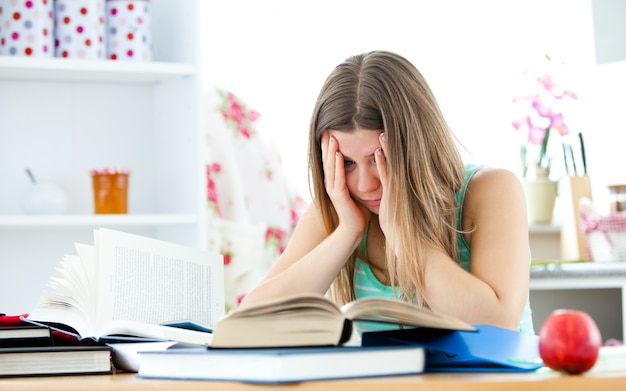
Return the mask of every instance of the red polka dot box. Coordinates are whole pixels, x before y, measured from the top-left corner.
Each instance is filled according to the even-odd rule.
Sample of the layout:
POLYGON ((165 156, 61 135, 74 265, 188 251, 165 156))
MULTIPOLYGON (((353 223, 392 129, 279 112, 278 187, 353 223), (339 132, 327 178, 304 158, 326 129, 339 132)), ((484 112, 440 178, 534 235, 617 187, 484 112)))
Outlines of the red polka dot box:
POLYGON ((150 61, 152 58, 152 47, 150 3, 148 0, 106 0, 107 58, 111 60, 150 61))
POLYGON ((0 0, 0 55, 36 57, 54 57, 53 38, 54 19, 53 6, 53 0, 0 0))
POLYGON ((55 0, 55 56, 63 58, 98 59, 105 59, 106 55, 105 34, 105 0, 55 0))

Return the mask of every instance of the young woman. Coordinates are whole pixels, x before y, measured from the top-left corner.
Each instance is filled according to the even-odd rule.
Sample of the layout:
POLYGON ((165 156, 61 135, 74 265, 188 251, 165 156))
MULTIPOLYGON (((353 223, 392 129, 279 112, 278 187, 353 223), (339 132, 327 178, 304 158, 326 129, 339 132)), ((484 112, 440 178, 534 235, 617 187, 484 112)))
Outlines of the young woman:
POLYGON ((376 51, 351 57, 336 67, 323 85, 312 116, 309 144, 309 166, 314 200, 301 218, 286 249, 258 286, 247 295, 241 306, 296 293, 329 293, 340 304, 367 296, 386 296, 414 302, 473 324, 489 324, 533 333, 528 297, 530 256, 525 198, 519 179, 512 173, 501 169, 464 165, 454 138, 425 79, 408 60, 392 52, 376 51))

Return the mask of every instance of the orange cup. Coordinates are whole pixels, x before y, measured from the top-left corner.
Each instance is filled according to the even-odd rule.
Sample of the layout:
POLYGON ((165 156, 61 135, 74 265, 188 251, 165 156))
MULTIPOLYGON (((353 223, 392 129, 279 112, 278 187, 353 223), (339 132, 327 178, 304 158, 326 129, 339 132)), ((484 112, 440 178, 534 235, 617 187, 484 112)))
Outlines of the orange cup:
POLYGON ((98 214, 127 214, 127 200, 128 178, 128 174, 124 173, 92 173, 95 213, 98 214))

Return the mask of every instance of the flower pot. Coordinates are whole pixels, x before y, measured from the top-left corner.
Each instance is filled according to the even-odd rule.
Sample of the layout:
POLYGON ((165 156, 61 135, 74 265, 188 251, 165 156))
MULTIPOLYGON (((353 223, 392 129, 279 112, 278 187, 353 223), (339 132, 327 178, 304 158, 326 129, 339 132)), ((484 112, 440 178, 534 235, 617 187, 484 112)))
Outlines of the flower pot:
POLYGON ((541 177, 534 180, 525 180, 523 184, 526 197, 528 217, 529 223, 534 224, 549 224, 552 220, 557 194, 557 182, 549 180, 548 178, 541 178, 541 177))

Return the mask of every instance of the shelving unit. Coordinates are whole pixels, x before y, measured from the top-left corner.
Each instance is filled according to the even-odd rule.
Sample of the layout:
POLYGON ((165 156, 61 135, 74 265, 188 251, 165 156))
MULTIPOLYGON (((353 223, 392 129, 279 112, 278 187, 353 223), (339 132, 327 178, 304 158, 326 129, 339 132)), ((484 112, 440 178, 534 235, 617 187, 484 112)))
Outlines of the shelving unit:
POLYGON ((201 89, 197 0, 152 0, 153 61, 145 63, 102 60, 85 60, 50 58, 0 57, 0 276, 4 277, 0 289, 0 312, 11 314, 24 313, 31 310, 64 254, 74 252, 74 242, 93 243, 92 229, 103 227, 123 230, 200 248, 206 248, 206 229, 204 155, 200 107, 201 89), (128 215, 94 215, 90 170, 105 167, 130 168, 128 215), (38 179, 49 179, 60 185, 68 196, 68 211, 62 215, 25 215, 21 208, 22 197, 32 184, 24 171, 29 167, 38 179))

